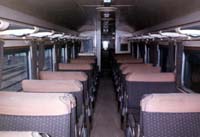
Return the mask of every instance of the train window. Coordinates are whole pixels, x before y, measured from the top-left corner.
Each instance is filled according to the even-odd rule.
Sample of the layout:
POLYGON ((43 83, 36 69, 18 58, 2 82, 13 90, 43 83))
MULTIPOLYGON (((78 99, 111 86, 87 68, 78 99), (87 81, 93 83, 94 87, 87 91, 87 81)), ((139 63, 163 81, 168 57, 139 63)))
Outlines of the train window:
POLYGON ((144 58, 145 54, 145 45, 142 41, 139 45, 139 49, 138 47, 139 53, 139 58, 144 58))
POLYGON ((128 51, 128 43, 121 43, 120 48, 121 51, 128 51))
POLYGON ((134 43, 133 50, 134 54, 133 52, 135 58, 137 58, 137 44, 134 43))
POLYGON ((11 50, 4 50, 3 70, 2 77, 2 81, 0 90, 17 91, 21 90, 21 81, 28 78, 28 52, 24 50, 13 50, 13 48, 11 52, 11 50))
POLYGON ((65 50, 65 46, 64 45, 61 49, 61 63, 65 63, 65 59, 66 55, 64 54, 66 54, 65 50))
POLYGON ((81 49, 81 43, 78 41, 76 41, 75 44, 75 57, 78 57, 78 53, 80 53, 81 49))
POLYGON ((93 50, 93 41, 91 40, 83 40, 81 47, 81 52, 93 52, 94 48, 93 50))
POLYGON ((175 46, 170 45, 168 46, 164 45, 160 45, 160 61, 161 71, 164 72, 173 72, 175 68, 175 46))
POLYGON ((52 52, 52 48, 46 48, 45 51, 45 57, 44 66, 44 70, 53 70, 53 61, 52 52))
POLYGON ((185 48, 185 59, 184 66, 185 64, 184 69, 184 87, 185 87, 194 91, 195 92, 200 93, 200 49, 185 48))
POLYGON ((147 55, 148 63, 150 63, 154 65, 154 66, 158 65, 158 54, 157 47, 158 46, 154 45, 154 43, 151 43, 151 44, 147 46, 148 56, 147 55))

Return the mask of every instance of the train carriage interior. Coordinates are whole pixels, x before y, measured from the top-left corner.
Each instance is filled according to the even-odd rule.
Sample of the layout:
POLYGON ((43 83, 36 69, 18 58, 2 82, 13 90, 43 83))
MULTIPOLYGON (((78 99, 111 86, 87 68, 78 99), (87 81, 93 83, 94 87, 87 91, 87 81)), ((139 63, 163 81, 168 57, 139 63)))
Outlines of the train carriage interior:
POLYGON ((200 13, 200 0, 194 0, 81 0, 0 0, 0 137, 200 137, 200 13))

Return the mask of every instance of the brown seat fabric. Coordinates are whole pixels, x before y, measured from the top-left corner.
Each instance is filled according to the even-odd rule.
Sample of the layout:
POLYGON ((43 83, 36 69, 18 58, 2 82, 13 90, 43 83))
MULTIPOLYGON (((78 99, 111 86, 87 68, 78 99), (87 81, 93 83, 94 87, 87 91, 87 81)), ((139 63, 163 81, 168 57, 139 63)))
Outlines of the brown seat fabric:
POLYGON ((82 72, 75 72, 77 71, 71 72, 58 72, 44 71, 40 71, 39 76, 40 79, 43 80, 74 80, 83 81, 87 81, 88 79, 88 77, 86 73, 82 72))
POLYGON ((59 70, 72 70, 70 71, 75 70, 92 70, 93 69, 91 65, 89 64, 67 64, 59 63, 58 66, 59 70))
POLYGON ((83 97, 83 87, 81 82, 80 81, 72 80, 23 80, 22 83, 22 88, 24 92, 37 93, 69 93, 73 95, 76 99, 77 105, 77 114, 79 118, 82 113, 83 97))

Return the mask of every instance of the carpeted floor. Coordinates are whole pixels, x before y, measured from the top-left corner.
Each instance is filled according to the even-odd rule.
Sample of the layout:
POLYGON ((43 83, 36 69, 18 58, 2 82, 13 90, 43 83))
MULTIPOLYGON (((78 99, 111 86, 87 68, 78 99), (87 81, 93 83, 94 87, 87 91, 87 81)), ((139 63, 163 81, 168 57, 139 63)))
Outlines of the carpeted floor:
POLYGON ((117 110, 117 104, 115 98, 114 92, 113 85, 112 81, 110 77, 103 77, 105 78, 101 78, 99 87, 97 99, 94 116, 93 117, 93 128, 90 135, 92 136, 90 137, 124 137, 124 133, 122 129, 121 131, 120 124, 120 116, 117 110))

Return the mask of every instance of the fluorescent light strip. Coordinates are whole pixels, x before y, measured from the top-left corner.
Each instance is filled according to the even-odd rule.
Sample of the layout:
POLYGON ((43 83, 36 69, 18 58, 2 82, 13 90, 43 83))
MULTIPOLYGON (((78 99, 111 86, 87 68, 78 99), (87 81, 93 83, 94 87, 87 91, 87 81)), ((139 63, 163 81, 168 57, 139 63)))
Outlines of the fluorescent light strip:
POLYGON ((161 32, 159 33, 163 36, 174 38, 188 38, 188 36, 186 35, 173 32, 161 32))
POLYGON ((72 37, 69 35, 65 35, 60 39, 70 39, 72 37))
POLYGON ((35 27, 33 28, 35 29, 18 29, 8 30, 2 31, 1 30, 0 35, 10 35, 19 36, 23 36, 31 34, 39 31, 39 28, 35 27))
POLYGON ((55 35, 50 35, 49 38, 55 39, 56 38, 60 38, 64 36, 64 34, 53 34, 55 35))
POLYGON ((50 36, 54 34, 54 32, 39 32, 37 33, 31 34, 28 36, 33 37, 41 38, 50 36))
POLYGON ((188 29, 182 30, 179 28, 177 28, 176 31, 181 34, 188 35, 194 37, 199 37, 200 35, 200 30, 188 29))
POLYGON ((149 36, 143 36, 140 38, 145 39, 153 39, 153 37, 149 36))
POLYGON ((159 34, 150 34, 148 35, 154 38, 158 38, 161 39, 164 38, 168 38, 165 36, 163 36, 159 34))

